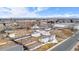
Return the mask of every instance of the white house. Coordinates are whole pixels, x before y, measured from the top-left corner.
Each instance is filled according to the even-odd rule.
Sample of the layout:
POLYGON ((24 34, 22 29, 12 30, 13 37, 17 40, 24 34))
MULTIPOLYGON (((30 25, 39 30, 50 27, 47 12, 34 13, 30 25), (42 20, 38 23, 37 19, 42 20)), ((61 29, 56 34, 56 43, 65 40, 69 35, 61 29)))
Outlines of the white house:
POLYGON ((48 36, 51 35, 49 31, 42 30, 38 30, 38 31, 40 34, 48 36))
POLYGON ((40 42, 47 43, 49 41, 49 37, 45 37, 47 38, 43 38, 39 40, 40 42))
POLYGON ((41 42, 42 42, 46 43, 50 41, 50 42, 54 43, 58 43, 58 41, 56 39, 55 35, 51 35, 53 36, 46 36, 38 40, 41 42))
POLYGON ((53 40, 50 42, 54 43, 58 43, 58 42, 55 35, 52 35, 50 38, 50 40, 53 40))
POLYGON ((32 28, 33 29, 39 29, 39 25, 38 27, 36 23, 32 28))
POLYGON ((31 35, 31 36, 36 37, 38 37, 42 35, 38 32, 33 32, 31 35))
POLYGON ((48 36, 51 35, 49 31, 42 31, 41 34, 44 35, 48 36))

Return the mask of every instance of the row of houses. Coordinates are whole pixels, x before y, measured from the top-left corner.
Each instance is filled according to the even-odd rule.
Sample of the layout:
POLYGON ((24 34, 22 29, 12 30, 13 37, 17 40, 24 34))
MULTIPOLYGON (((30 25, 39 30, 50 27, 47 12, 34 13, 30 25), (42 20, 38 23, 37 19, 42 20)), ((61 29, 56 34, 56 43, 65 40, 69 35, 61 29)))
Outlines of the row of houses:
POLYGON ((15 21, 13 22, 20 21, 18 22, 22 21, 20 22, 25 21, 27 20, 28 22, 29 20, 32 21, 36 20, 39 21, 39 20, 43 21, 47 21, 50 22, 48 21, 57 22, 79 22, 79 18, 0 18, 0 23, 2 21, 3 22, 7 22, 5 21, 9 22, 10 20, 10 22, 15 21))

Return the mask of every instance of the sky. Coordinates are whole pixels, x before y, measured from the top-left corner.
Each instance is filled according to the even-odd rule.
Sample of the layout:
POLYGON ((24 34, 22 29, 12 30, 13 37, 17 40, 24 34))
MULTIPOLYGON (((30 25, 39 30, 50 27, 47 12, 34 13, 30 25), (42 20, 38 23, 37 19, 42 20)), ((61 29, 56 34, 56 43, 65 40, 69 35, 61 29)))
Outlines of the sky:
POLYGON ((27 18, 37 18, 44 17, 42 18, 47 17, 79 17, 79 7, 0 7, 0 18, 8 18, 12 17, 17 18, 24 18, 22 17, 27 18))

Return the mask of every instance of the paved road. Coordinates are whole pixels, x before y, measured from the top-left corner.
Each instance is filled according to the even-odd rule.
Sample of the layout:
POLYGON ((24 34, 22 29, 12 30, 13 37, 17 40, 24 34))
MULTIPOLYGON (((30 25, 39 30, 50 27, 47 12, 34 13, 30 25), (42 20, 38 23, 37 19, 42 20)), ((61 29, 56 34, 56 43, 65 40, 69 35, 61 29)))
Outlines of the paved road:
POLYGON ((51 50, 54 51, 69 51, 74 47, 72 46, 76 46, 74 45, 79 41, 76 39, 79 39, 79 32, 76 34, 75 35, 64 42, 53 49, 51 50))

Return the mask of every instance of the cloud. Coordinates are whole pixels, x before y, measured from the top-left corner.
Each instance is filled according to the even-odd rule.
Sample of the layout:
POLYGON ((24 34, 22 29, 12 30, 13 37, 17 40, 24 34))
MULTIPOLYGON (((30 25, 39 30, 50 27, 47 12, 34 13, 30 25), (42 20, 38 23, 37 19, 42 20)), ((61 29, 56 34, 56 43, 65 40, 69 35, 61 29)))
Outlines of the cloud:
POLYGON ((17 17, 33 17, 37 16, 37 14, 33 12, 31 12, 26 8, 11 8, 11 12, 12 16, 17 17))
MULTIPOLYGON (((3 18, 8 17, 16 17, 14 18, 19 17, 43 17, 43 16, 38 14, 37 12, 43 11, 47 9, 46 7, 35 7, 35 8, 31 13, 28 8, 20 7, 7 7, 5 8, 0 8, 0 12, 3 14, 0 14, 0 17, 5 17, 3 18)), ((34 7, 33 6, 33 8, 34 8, 34 7)))
POLYGON ((36 12, 31 12, 27 9, 29 8, 19 7, 11 7, 9 8, 0 8, 0 13, 1 11, 0 16, 1 17, 5 17, 3 18, 8 17, 38 17, 38 14, 34 13, 36 12), (6 10, 7 13, 5 13, 6 10), (2 13, 2 14, 1 15, 1 13, 2 13), (7 14, 8 13, 10 14, 7 14))
POLYGON ((49 8, 45 7, 37 7, 35 11, 33 12, 38 12, 43 11, 49 8))
POLYGON ((33 11, 30 11, 28 8, 30 7, 24 8, 26 7, 0 7, 0 17, 4 18, 9 17, 16 17, 14 18, 21 17, 19 18, 24 17, 29 17, 27 18, 31 17, 29 18, 37 17, 35 18, 44 17, 79 17, 79 14, 74 14, 72 13, 68 14, 70 13, 60 14, 51 14, 53 15, 48 14, 48 16, 43 15, 39 15, 38 11, 39 12, 41 13, 41 11, 44 11, 48 9, 47 7, 31 7, 35 9, 33 11))

